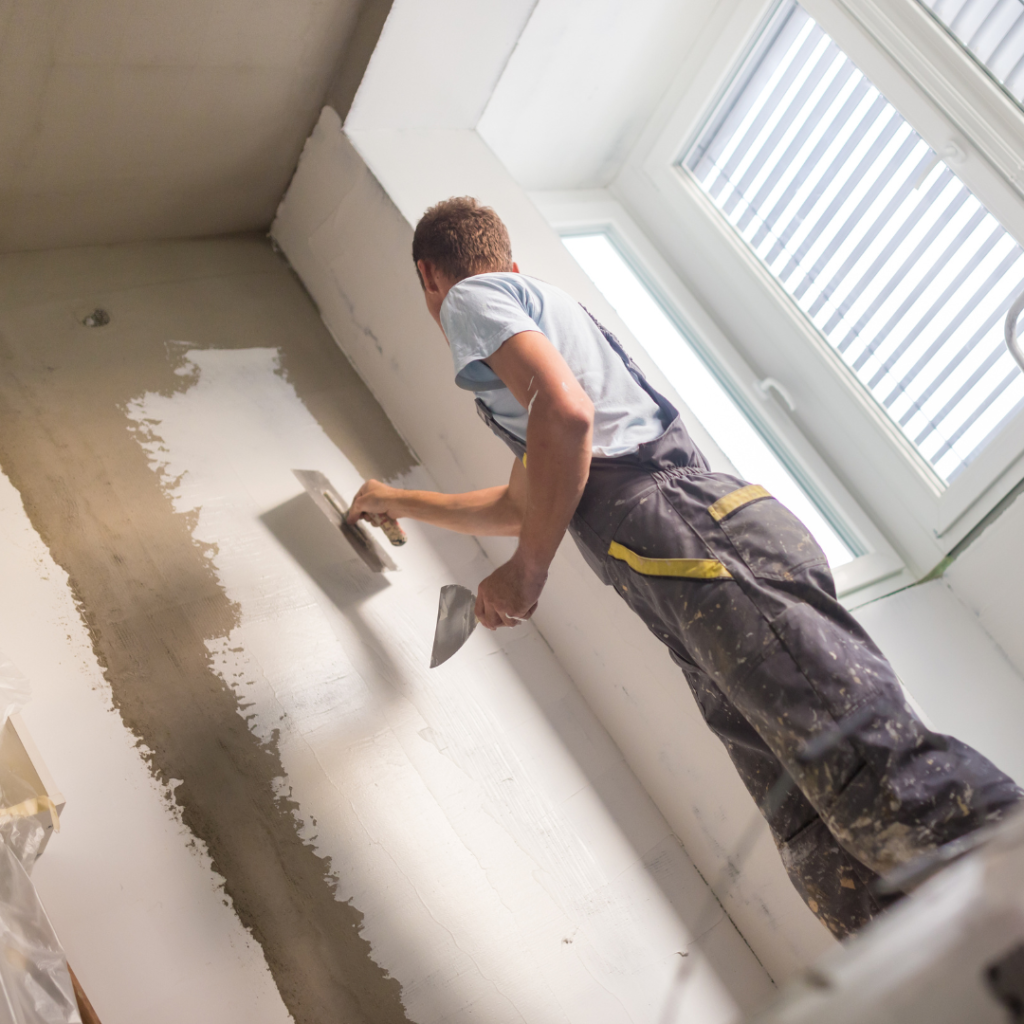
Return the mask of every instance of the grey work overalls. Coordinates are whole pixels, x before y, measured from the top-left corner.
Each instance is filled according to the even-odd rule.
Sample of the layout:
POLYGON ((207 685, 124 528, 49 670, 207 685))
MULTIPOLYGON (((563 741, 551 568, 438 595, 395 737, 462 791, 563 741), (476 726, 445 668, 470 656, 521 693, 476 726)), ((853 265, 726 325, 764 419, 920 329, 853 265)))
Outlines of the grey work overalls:
MULTIPOLYGON (((592 460, 589 478, 569 530, 588 564, 643 620, 682 669, 706 722, 724 743, 747 788, 764 813, 791 880, 812 911, 839 938, 854 932, 894 899, 876 896, 870 885, 878 875, 998 818, 1024 797, 1019 787, 982 755, 956 739, 930 732, 906 703, 892 667, 857 622, 838 601, 825 556, 804 525, 762 488, 710 469, 670 403, 653 389, 611 333, 601 327, 602 334, 662 411, 665 434, 628 455, 592 460), (796 786, 775 785, 788 774, 796 786)), ((526 445, 498 424, 478 399, 478 412, 519 459, 526 445)))

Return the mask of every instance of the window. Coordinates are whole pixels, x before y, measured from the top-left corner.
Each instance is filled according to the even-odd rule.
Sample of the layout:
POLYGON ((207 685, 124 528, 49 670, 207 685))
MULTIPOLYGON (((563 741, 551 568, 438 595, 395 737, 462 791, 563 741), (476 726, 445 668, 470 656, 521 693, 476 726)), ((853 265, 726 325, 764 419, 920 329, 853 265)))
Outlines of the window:
POLYGON ((1024 2, 1020 0, 920 0, 935 16, 991 74, 1018 103, 1024 103, 1024 2))
POLYGON ((750 422, 696 354, 691 345, 647 289, 605 233, 563 236, 563 242, 663 372, 695 415, 744 478, 762 484, 806 524, 820 544, 834 569, 847 563, 862 551, 852 551, 750 422))
MULTIPOLYGON (((1006 91, 1015 80, 1003 66, 1004 86, 946 28, 949 0, 855 0, 718 0, 713 18, 695 35, 675 81, 607 188, 545 193, 542 207, 562 234, 605 231, 691 340, 699 355, 844 540, 860 540, 865 551, 839 573, 856 569, 866 593, 878 596, 931 572, 1024 477, 1024 376, 1004 349, 1001 320, 1024 282, 1024 107, 1006 91), (775 380, 793 397, 792 406, 760 401, 759 382, 775 380), (633 233, 597 216, 600 203, 619 206, 633 233), (857 526, 851 539, 842 524, 857 526)), ((1000 48, 977 38, 977 52, 991 63, 1000 48)), ((973 0, 992 13, 1003 0, 973 0)))
POLYGON ((953 481, 1007 422, 1024 407, 1024 375, 1004 348, 1001 320, 1024 284, 1024 250, 802 8, 788 0, 780 8, 683 162, 709 197, 944 483, 953 481))

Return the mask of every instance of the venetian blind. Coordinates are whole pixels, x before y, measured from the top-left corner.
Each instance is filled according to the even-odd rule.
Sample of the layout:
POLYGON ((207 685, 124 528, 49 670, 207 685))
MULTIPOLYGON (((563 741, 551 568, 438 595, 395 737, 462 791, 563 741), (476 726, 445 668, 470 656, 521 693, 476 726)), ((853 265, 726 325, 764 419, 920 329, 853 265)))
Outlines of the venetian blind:
POLYGON ((951 481, 1024 403, 1024 377, 1003 346, 1001 322, 1014 296, 1024 287, 1024 254, 1018 244, 810 17, 793 0, 785 0, 683 163, 722 213, 943 481, 951 481))

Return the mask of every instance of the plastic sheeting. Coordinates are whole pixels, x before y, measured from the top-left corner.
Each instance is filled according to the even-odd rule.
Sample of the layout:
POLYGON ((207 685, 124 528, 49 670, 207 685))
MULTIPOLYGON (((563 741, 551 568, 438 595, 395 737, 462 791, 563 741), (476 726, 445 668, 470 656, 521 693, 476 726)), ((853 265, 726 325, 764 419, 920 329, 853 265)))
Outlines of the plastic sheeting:
MULTIPOLYGON (((66 958, 29 875, 43 842, 45 831, 35 816, 39 803, 34 787, 0 764, 0 808, 7 809, 6 817, 0 811, 0 1024, 81 1024, 66 958)), ((29 682, 0 651, 0 727, 30 699, 29 682)))
POLYGON ((0 727, 4 724, 10 715, 21 710, 28 701, 31 694, 31 688, 28 680, 16 667, 4 653, 0 651, 0 727))

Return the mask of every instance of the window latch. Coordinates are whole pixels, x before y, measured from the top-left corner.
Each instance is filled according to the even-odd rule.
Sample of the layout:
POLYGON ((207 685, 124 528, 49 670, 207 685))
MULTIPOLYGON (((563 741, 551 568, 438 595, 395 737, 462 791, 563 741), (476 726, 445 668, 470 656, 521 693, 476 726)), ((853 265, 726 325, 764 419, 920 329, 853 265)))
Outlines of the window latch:
MULTIPOLYGON (((758 382, 758 387, 766 401, 773 391, 792 414, 796 411, 796 405, 789 391, 778 380, 773 377, 768 376, 758 382)), ((1024 295, 1021 300, 1024 301, 1024 295)))
POLYGON ((1017 321, 1024 307, 1024 291, 1015 300, 1008 311, 1005 323, 1005 337, 1006 345, 1011 355, 1020 367, 1024 371, 1024 353, 1022 353, 1019 340, 1017 336, 1017 321))

